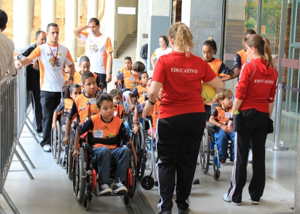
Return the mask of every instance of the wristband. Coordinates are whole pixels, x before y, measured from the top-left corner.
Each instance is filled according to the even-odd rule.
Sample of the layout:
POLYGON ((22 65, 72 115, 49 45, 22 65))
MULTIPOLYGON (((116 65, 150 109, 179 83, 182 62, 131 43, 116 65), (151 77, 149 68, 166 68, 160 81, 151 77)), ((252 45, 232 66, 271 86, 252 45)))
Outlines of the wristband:
POLYGON ((137 119, 133 119, 133 123, 138 124, 139 122, 139 120, 137 119))
POLYGON ((112 71, 108 71, 109 74, 112 74, 112 71))
POLYGON ((231 117, 230 116, 229 121, 233 121, 233 118, 231 117))
POLYGON ((148 101, 151 105, 155 105, 155 102, 151 102, 148 98, 148 101))

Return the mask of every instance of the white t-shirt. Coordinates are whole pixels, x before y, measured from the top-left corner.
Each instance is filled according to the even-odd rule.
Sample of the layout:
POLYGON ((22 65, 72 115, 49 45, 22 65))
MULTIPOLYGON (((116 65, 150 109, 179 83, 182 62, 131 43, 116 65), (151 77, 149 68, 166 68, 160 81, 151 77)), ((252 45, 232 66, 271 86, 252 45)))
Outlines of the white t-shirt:
POLYGON ((86 43, 86 55, 89 57, 90 61, 90 70, 95 73, 106 74, 107 60, 107 52, 109 53, 113 52, 113 47, 112 49, 111 41, 109 37, 103 34, 98 35, 100 36, 95 36, 90 33, 82 32, 81 31, 81 36, 80 40, 87 42, 86 43))
POLYGON ((17 73, 16 72, 14 62, 14 45, 12 41, 4 34, 3 34, 0 29, 0 65, 1 75, 0 79, 2 79, 5 75, 7 71, 11 74, 13 75, 17 73))
POLYGON ((37 47, 33 50, 33 52, 27 57, 34 61, 38 59, 39 60, 40 72, 41 90, 51 92, 60 92, 65 82, 65 74, 62 69, 65 63, 67 65, 71 65, 74 63, 70 53, 68 49, 64 46, 60 44, 55 46, 52 46, 46 43, 37 47), (58 48, 58 55, 57 52, 57 46, 58 48), (57 59, 55 62, 55 57, 57 59))
POLYGON ((157 48, 152 55, 152 59, 156 60, 156 61, 158 60, 160 56, 165 55, 166 55, 172 52, 172 49, 170 48, 163 49, 161 48, 157 48))

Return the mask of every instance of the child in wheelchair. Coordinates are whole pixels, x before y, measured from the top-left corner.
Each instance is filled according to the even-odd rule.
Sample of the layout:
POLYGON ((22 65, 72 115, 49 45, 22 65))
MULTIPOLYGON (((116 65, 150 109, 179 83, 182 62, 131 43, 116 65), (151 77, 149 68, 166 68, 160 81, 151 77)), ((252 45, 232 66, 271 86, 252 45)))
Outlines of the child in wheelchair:
POLYGON ((73 84, 72 86, 68 86, 67 90, 65 91, 64 98, 64 102, 62 102, 58 105, 53 114, 52 129, 56 129, 56 123, 58 116, 64 113, 64 115, 67 115, 69 113, 73 103, 76 97, 81 94, 81 87, 77 84, 73 84))
POLYGON ((89 154, 88 156, 91 162, 96 165, 96 167, 98 174, 98 186, 100 195, 108 195, 113 192, 116 194, 124 194, 128 191, 124 183, 127 177, 127 170, 130 163, 131 153, 134 157, 136 165, 137 160, 135 150, 131 140, 126 131, 126 129, 121 119, 114 116, 114 109, 113 98, 108 94, 104 93, 97 97, 97 105, 101 112, 88 118, 76 129, 75 143, 75 147, 73 155, 74 159, 79 153, 79 145, 80 137, 83 133, 88 132, 88 139, 87 141, 90 147, 89 154), (116 161, 117 165, 113 189, 110 188, 110 169, 112 161, 116 161), (124 142, 130 142, 131 146, 131 151, 128 147, 120 145, 121 140, 124 142))
POLYGON ((124 59, 124 67, 119 70, 117 74, 117 81, 115 82, 116 88, 117 89, 123 90, 124 86, 124 80, 118 80, 118 76, 122 73, 124 73, 124 71, 129 72, 130 72, 132 68, 132 60, 130 56, 126 56, 124 59))
POLYGON ((124 108, 121 104, 122 95, 122 91, 118 89, 112 89, 109 94, 113 97, 114 111, 114 116, 115 116, 121 119, 124 117, 122 116, 128 116, 129 114, 129 112, 125 112, 124 108))
POLYGON ((232 99, 232 95, 233 95, 232 91, 228 89, 224 89, 224 90, 216 95, 216 100, 220 106, 215 108, 211 113, 211 115, 209 119, 209 123, 214 124, 216 127, 215 131, 216 130, 214 134, 215 142, 219 151, 219 159, 221 163, 225 163, 227 158, 228 158, 228 140, 231 140, 232 144, 231 143, 230 154, 230 161, 234 161, 234 147, 235 133, 230 131, 228 127, 229 118, 230 116, 233 103, 232 99))
MULTIPOLYGON (((130 112, 131 113, 133 109, 130 108, 129 98, 128 96, 131 91, 139 85, 140 85, 139 75, 143 72, 145 71, 145 66, 142 62, 138 61, 132 65, 132 70, 128 71, 129 70, 125 70, 124 72, 118 74, 117 79, 117 80, 122 81, 124 81, 123 99, 124 108, 126 112, 130 112)), ((132 102, 135 103, 135 102, 136 101, 132 102)))
POLYGON ((94 115, 99 113, 99 110, 96 104, 97 88, 96 82, 96 78, 94 77, 93 73, 89 72, 85 72, 82 76, 82 80, 83 84, 84 92, 77 97, 74 101, 67 119, 66 124, 65 134, 64 141, 65 144, 69 144, 69 138, 71 123, 76 117, 77 116, 79 123, 80 124, 84 122, 90 115, 94 115))

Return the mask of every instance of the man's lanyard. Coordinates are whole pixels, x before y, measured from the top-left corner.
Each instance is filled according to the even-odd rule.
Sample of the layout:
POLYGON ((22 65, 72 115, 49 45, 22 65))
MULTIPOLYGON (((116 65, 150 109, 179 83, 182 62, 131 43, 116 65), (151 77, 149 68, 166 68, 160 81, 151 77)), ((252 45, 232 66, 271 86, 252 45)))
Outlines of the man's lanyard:
POLYGON ((55 64, 57 68, 58 66, 59 68, 58 57, 57 59, 58 55, 59 49, 59 44, 57 44, 57 49, 56 56, 54 56, 53 52, 50 46, 49 47, 49 43, 48 46, 51 52, 52 57, 54 58, 53 66, 53 68, 55 64))

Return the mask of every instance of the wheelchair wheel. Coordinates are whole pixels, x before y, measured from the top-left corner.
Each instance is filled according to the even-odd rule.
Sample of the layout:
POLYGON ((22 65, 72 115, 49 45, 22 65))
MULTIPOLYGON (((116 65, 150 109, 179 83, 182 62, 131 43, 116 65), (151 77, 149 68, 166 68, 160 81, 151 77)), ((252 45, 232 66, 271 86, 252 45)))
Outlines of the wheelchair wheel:
POLYGON ((80 155, 75 159, 74 158, 73 171, 73 190, 75 195, 77 199, 80 203, 83 203, 85 197, 86 181, 86 176, 84 167, 85 163, 85 156, 83 148, 80 148, 79 153, 80 151, 80 155))
POLYGON ((139 136, 140 134, 139 138, 140 146, 139 155, 140 167, 138 177, 139 175, 138 179, 141 180, 144 175, 145 170, 146 166, 146 162, 145 147, 145 136, 144 131, 142 126, 140 126, 139 131, 139 136))
POLYGON ((52 129, 51 132, 51 152, 54 159, 58 158, 57 157, 57 148, 58 134, 58 130, 56 129, 52 129))
POLYGON ((220 176, 221 173, 219 169, 218 168, 215 172, 214 170, 214 180, 217 181, 219 180, 220 176))
POLYGON ((60 122, 58 121, 56 122, 57 130, 57 138, 58 136, 57 145, 57 156, 56 163, 58 164, 60 163, 61 151, 61 145, 62 139, 61 141, 62 137, 61 132, 62 130, 61 129, 60 122))
POLYGON ((83 204, 85 210, 88 211, 90 203, 90 199, 89 199, 86 197, 83 204))
POLYGON ((207 130, 205 127, 203 134, 202 140, 200 146, 200 164, 202 168, 203 173, 206 174, 207 174, 209 168, 210 150, 210 146, 208 134, 207 130))
POLYGON ((67 161, 67 171, 69 179, 72 180, 73 176, 73 171, 72 173, 73 165, 73 155, 72 157, 73 151, 73 141, 74 140, 70 139, 70 145, 68 146, 67 161))
POLYGON ((146 176, 141 179, 141 183, 142 187, 146 190, 151 190, 154 186, 154 180, 152 176, 146 176))
POLYGON ((131 207, 132 198, 128 195, 130 194, 126 194, 124 197, 124 202, 127 208, 131 207))
POLYGON ((132 137, 133 143, 134 144, 137 157, 136 175, 139 180, 143 177, 144 173, 145 166, 142 165, 145 165, 145 159, 144 154, 145 149, 143 149, 144 147, 143 139, 142 130, 140 130, 135 136, 133 133, 132 137))

